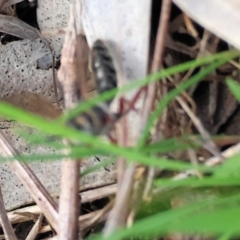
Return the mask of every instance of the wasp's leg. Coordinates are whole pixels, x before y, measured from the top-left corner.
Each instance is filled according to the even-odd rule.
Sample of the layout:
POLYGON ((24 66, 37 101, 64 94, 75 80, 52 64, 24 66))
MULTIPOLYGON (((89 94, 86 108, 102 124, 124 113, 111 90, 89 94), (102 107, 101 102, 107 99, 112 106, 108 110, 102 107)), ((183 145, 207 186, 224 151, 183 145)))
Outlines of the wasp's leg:
POLYGON ((140 88, 135 95, 132 100, 126 100, 125 98, 121 97, 119 101, 119 114, 122 114, 127 111, 127 112, 131 110, 133 110, 137 112, 139 111, 135 108, 135 105, 141 94, 144 93, 146 96, 147 90, 147 86, 140 88), (129 105, 127 107, 126 109, 125 107, 126 105, 125 104, 129 105))

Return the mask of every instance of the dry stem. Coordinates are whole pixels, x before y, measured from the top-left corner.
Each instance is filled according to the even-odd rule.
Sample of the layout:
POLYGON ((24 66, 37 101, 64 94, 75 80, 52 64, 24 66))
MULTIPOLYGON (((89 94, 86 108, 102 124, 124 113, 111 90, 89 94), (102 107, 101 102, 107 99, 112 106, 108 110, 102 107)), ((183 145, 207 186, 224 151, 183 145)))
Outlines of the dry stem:
MULTIPOLYGON (((31 220, 36 221, 38 217, 42 212, 38 205, 33 205, 35 206, 31 206, 15 210, 7 213, 10 223, 13 224, 29 221, 31 220)), ((81 193, 81 202, 84 203, 90 202, 106 197, 111 196, 115 194, 117 190, 117 186, 116 184, 112 184, 107 186, 101 187, 91 190, 85 191, 81 193)))
MULTIPOLYGON (((40 208, 48 220, 49 222, 56 231, 58 231, 58 219, 57 206, 56 204, 47 191, 32 171, 28 166, 27 164, 21 163, 16 160, 9 162, 9 166, 19 179, 33 198, 40 208)), ((4 152, 5 152, 6 156, 10 156, 10 157, 19 155, 16 149, 12 146, 8 140, 2 132, 0 132, 0 145, 4 152)))
MULTIPOLYGON (((132 189, 133 185, 135 168, 135 164, 130 164, 126 170, 124 174, 121 173, 123 179, 120 179, 119 188, 117 192, 116 201, 114 206, 112 210, 109 215, 104 231, 104 235, 108 236, 112 233, 117 229, 125 226, 127 218, 129 214, 129 208, 131 200, 132 189)), ((151 72, 157 72, 161 65, 164 46, 165 34, 167 30, 167 27, 171 4, 171 0, 163 0, 162 7, 161 16, 159 20, 159 26, 156 44, 154 58, 152 66, 151 72)), ((156 91, 156 83, 154 83, 149 85, 148 88, 147 95, 148 97, 145 102, 142 114, 142 118, 141 125, 143 129, 145 126, 154 103, 156 91)), ((121 172, 124 165, 120 164, 120 168, 121 172)), ((123 131, 124 134, 127 131, 123 131)), ((128 141, 125 139, 125 143, 128 141)), ((121 163, 124 161, 121 159, 121 163)), ((122 140, 125 138, 123 136, 122 140)))
POLYGON ((0 11, 1 11, 5 4, 8 0, 0 0, 0 11))
POLYGON ((198 130, 202 137, 204 142, 203 141, 203 146, 210 152, 215 156, 219 157, 220 158, 222 157, 216 145, 212 140, 210 135, 206 130, 200 120, 195 116, 191 110, 183 100, 179 97, 176 97, 177 101, 179 102, 181 106, 188 115, 192 121, 195 126, 198 130))
MULTIPOLYGON (((154 51, 154 55, 151 69, 151 73, 157 72, 160 69, 164 50, 165 38, 167 32, 168 22, 170 14, 171 4, 171 0, 163 0, 162 4, 161 13, 159 20, 159 25, 158 30, 155 47, 154 51)), ((142 122, 141 124, 143 128, 144 128, 147 122, 149 116, 154 105, 155 98, 156 96, 156 92, 157 82, 155 82, 148 85, 147 96, 146 100, 145 101, 142 113, 142 122)))
POLYGON ((125 226, 127 217, 129 212, 129 205, 131 198, 131 193, 132 189, 133 179, 135 168, 135 164, 131 164, 126 170, 123 178, 117 192, 116 201, 114 206, 108 217, 104 230, 104 235, 107 236, 111 235, 116 229, 120 228, 125 226))
POLYGON ((6 210, 5 209, 3 199, 1 188, 0 189, 0 213, 1 223, 3 227, 3 230, 5 234, 5 238, 8 240, 17 240, 16 236, 15 235, 12 227, 9 221, 6 210))
POLYGON ((43 215, 41 214, 38 219, 35 223, 28 235, 26 239, 27 240, 34 240, 38 234, 39 230, 41 227, 42 222, 43 218, 43 215))
MULTIPOLYGON (((240 143, 239 143, 235 145, 220 153, 223 158, 216 156, 212 157, 205 161, 205 165, 211 167, 222 163, 222 162, 227 160, 227 158, 229 158, 235 155, 240 153, 240 143)), ((173 179, 176 180, 180 180, 185 179, 191 176, 196 175, 196 171, 194 170, 190 170, 185 172, 177 174, 173 179)))
MULTIPOLYGON (((79 69, 81 62, 80 58, 81 56, 82 39, 80 35, 81 29, 81 21, 78 19, 81 15, 81 10, 80 1, 75 0, 70 6, 70 12, 69 29, 66 34, 64 45, 62 50, 61 67, 58 73, 59 80, 63 87, 66 108, 72 108, 79 101, 79 97, 77 93, 81 90, 80 88, 81 84, 79 80, 83 81, 87 79, 81 79, 81 72, 79 69)), ((77 160, 67 159, 62 162, 61 189, 59 207, 59 240, 73 240, 77 239, 79 230, 78 219, 80 207, 80 201, 78 193, 79 191, 79 186, 80 174, 79 163, 77 160)))

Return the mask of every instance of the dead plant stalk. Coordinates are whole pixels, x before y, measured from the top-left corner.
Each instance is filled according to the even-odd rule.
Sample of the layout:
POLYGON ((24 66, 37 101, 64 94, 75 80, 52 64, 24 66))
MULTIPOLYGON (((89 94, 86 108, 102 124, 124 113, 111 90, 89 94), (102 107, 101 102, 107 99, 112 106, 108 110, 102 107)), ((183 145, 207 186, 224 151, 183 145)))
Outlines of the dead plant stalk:
POLYGON ((7 215, 7 213, 4 206, 3 198, 1 188, 0 189, 0 214, 1 222, 3 229, 3 230, 5 234, 5 238, 8 240, 17 240, 16 236, 15 235, 12 227, 7 215))
MULTIPOLYGON (((82 36, 80 35, 81 31, 81 22, 80 18, 81 14, 81 8, 80 1, 75 0, 70 3, 70 17, 68 25, 68 30, 66 33, 64 45, 62 51, 61 66, 58 72, 58 77, 63 89, 66 108, 72 108, 79 102, 77 91, 80 90, 81 82, 86 80, 81 78, 81 69, 78 68, 81 66, 81 59, 83 40, 82 36)), ((74 240, 78 238, 79 230, 78 218, 80 209, 79 186, 80 173, 79 160, 67 159, 62 161, 61 172, 61 189, 59 205, 59 240, 74 240)))
MULTIPOLYGON (((104 231, 104 235, 107 236, 111 235, 116 229, 123 227, 126 225, 127 218, 130 212, 129 205, 130 207, 132 190, 134 178, 134 174, 136 165, 134 164, 130 164, 124 173, 120 184, 117 193, 115 204, 111 212, 110 213, 106 223, 104 231)), ((155 50, 154 58, 152 66, 152 72, 156 72, 160 68, 162 59, 164 45, 165 35, 167 30, 167 26, 170 12, 171 0, 163 0, 162 5, 161 16, 159 20, 159 26, 156 43, 155 50)), ((146 100, 142 114, 142 119, 141 126, 144 127, 146 123, 154 102, 155 98, 155 83, 148 86, 148 90, 147 94, 148 98, 146 100)))
MULTIPOLYGON (((9 166, 19 179, 25 187, 35 201, 38 205, 45 216, 54 229, 58 232, 58 220, 57 205, 44 187, 39 180, 28 166, 27 164, 14 160, 9 163, 9 166)), ((6 156, 14 157, 19 155, 19 154, 2 132, 0 132, 0 146, 3 150, 4 151, 6 156)))

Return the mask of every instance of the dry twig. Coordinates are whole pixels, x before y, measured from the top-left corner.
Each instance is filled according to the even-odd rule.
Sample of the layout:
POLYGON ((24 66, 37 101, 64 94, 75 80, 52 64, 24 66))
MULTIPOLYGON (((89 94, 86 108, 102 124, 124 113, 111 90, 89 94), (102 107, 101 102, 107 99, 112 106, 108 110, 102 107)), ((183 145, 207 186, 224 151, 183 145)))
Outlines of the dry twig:
MULTIPOLYGON (((162 1, 161 13, 160 15, 158 29, 154 53, 151 69, 151 73, 157 72, 160 68, 162 64, 164 49, 166 40, 168 36, 168 26, 170 14, 171 6, 171 0, 166 0, 162 1)), ((159 84, 158 82, 154 82, 154 83, 149 84, 147 92, 147 96, 144 103, 142 114, 142 120, 141 124, 142 128, 144 128, 147 122, 149 116, 154 106, 155 101, 157 97, 156 95, 159 84)), ((144 198, 148 198, 148 195, 150 191, 153 179, 153 169, 151 169, 147 177, 148 178, 146 183, 145 189, 143 194, 144 198)), ((167 114, 166 109, 162 115, 162 119, 164 123, 167 118, 167 114)), ((162 94, 163 94, 167 92, 167 88, 162 85, 161 84, 162 90, 161 88, 162 94)), ((157 129, 161 131, 161 127, 160 129, 157 129)), ((154 136, 155 140, 156 136, 154 136)))
MULTIPOLYGON (((80 100, 79 92, 83 91, 81 82, 85 81, 82 69, 82 63, 81 59, 84 42, 84 38, 80 35, 82 31, 81 20, 81 6, 79 0, 74 0, 70 5, 70 17, 68 27, 69 28, 66 33, 64 45, 62 51, 61 66, 58 73, 59 80, 63 87, 66 108, 73 108, 80 100)), ((80 201, 78 193, 79 191, 79 181, 80 177, 79 160, 67 159, 62 162, 61 189, 59 207, 59 230, 60 228, 59 237, 60 240, 67 240, 65 239, 73 240, 77 239, 79 229, 78 219, 80 207, 80 201)))
MULTIPOLYGON (((12 211, 7 213, 10 223, 13 224, 29 221, 31 220, 36 221, 38 217, 42 212, 38 205, 33 205, 35 206, 31 206, 12 211)), ((113 184, 108 186, 98 188, 91 190, 86 191, 81 193, 81 202, 84 203, 90 202, 110 196, 115 194, 117 189, 117 184, 113 184)))
POLYGON ((101 222, 105 221, 111 208, 112 208, 114 202, 113 200, 107 204, 104 208, 98 211, 94 211, 95 215, 90 218, 83 223, 82 224, 82 229, 81 229, 83 237, 85 235, 84 232, 88 231, 90 228, 96 225, 101 222))
POLYGON ((183 18, 187 29, 192 36, 196 38, 198 37, 198 33, 193 24, 191 19, 184 13, 183 14, 183 18))
POLYGON ((205 165, 208 166, 212 166, 222 163, 223 160, 227 160, 225 159, 228 158, 240 153, 240 143, 237 144, 229 148, 223 152, 222 151, 221 155, 223 158, 216 156, 212 157, 205 161, 205 165))
POLYGON ((117 190, 117 184, 113 184, 106 186, 97 188, 93 190, 86 191, 81 193, 81 202, 84 203, 90 202, 106 197, 110 196, 115 194, 117 190))
POLYGON ((127 217, 129 212, 129 205, 131 198, 132 187, 133 183, 133 179, 135 168, 135 164, 131 164, 126 170, 120 186, 119 186, 116 198, 115 204, 113 208, 108 217, 104 230, 104 235, 107 236, 111 235, 115 230, 124 226, 125 226, 127 217))
MULTIPOLYGON (((78 222, 80 226, 84 226, 82 227, 84 228, 90 224, 88 223, 93 221, 91 220, 97 218, 96 222, 93 224, 102 222, 106 220, 107 214, 101 215, 102 210, 99 210, 92 212, 83 215, 78 218, 78 222)), ((52 231, 52 227, 50 225, 47 225, 43 226, 39 229, 38 234, 40 234, 52 231)), ((0 240, 3 239, 5 239, 5 237, 4 235, 0 235, 0 240)), ((30 220, 32 219, 27 219, 30 220)), ((20 222, 22 221, 17 221, 20 222)), ((36 205, 35 207, 37 207, 36 205)))
POLYGON ((17 240, 16 236, 15 235, 12 227, 10 223, 8 218, 7 213, 4 206, 3 198, 1 190, 1 187, 0 190, 0 214, 1 222, 5 236, 6 239, 9 240, 17 240))
MULTIPOLYGON (((32 171, 28 166, 27 164, 21 163, 16 160, 14 160, 9 163, 9 166, 19 179, 33 198, 38 205, 45 216, 48 220, 49 222, 56 231, 58 231, 58 220, 57 205, 44 187, 32 171)), ((5 152, 6 156, 11 156, 9 157, 17 156, 19 155, 16 149, 12 146, 8 140, 3 134, 4 133, 0 132, 0 145, 3 151, 5 152)))
MULTIPOLYGON (((164 50, 165 38, 167 31, 168 23, 170 14, 171 4, 171 0, 163 0, 162 3, 161 14, 159 19, 159 23, 157 36, 156 41, 154 52, 154 55, 151 68, 151 73, 157 72, 160 68, 162 63, 162 59, 164 50)), ((149 84, 147 92, 147 97, 144 104, 142 114, 142 120, 141 124, 142 128, 144 128, 147 122, 149 116, 154 105, 155 98, 156 96, 156 92, 157 82, 156 82, 149 84)))
POLYGON ((3 7, 8 0, 0 0, 0 11, 1 11, 3 7))
MULTIPOLYGON (((237 154, 240 154, 240 143, 239 143, 235 145, 222 152, 221 155, 223 158, 216 156, 212 157, 205 161, 205 165, 211 167, 222 163, 222 162, 227 160, 227 158, 229 158, 237 154)), ((185 172, 177 174, 173 179, 176 180, 180 180, 188 178, 188 177, 196 175, 196 171, 194 170, 190 170, 185 172)))
MULTIPOLYGON (((109 215, 104 231, 105 236, 109 236, 112 233, 117 229, 125 226, 127 218, 129 214, 129 205, 130 205, 132 189, 133 185, 135 168, 135 164, 130 164, 123 175, 120 183, 119 184, 119 188, 117 193, 115 205, 109 215)), ((159 20, 159 26, 156 44, 154 58, 152 66, 151 72, 156 72, 160 68, 161 64, 164 46, 165 35, 167 31, 167 27, 171 4, 171 0, 164 0, 162 4, 161 16, 159 20)), ((155 99, 156 89, 156 84, 154 83, 148 86, 147 96, 148 96, 144 105, 141 124, 142 128, 145 126, 153 105, 155 99)), ((128 139, 124 139, 126 143, 128 139)), ((121 167, 122 168, 124 167, 124 163, 121 167)))
POLYGON ((38 234, 39 232, 39 230, 41 226, 43 218, 43 215, 41 214, 38 219, 35 223, 28 235, 26 239, 27 240, 34 240, 38 234))
POLYGON ((188 115, 192 121, 196 128, 197 128, 203 139, 203 146, 210 152, 214 155, 220 158, 222 157, 216 145, 211 138, 210 134, 208 133, 199 119, 195 116, 191 110, 184 101, 180 97, 176 97, 177 100, 181 106, 188 115))

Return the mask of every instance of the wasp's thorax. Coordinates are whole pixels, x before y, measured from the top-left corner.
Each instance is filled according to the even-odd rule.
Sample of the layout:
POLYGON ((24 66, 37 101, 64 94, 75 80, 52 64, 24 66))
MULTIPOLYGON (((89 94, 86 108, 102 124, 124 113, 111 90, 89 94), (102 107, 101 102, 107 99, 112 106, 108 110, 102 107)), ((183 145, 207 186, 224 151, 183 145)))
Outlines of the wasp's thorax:
POLYGON ((115 123, 120 117, 118 114, 110 114, 106 108, 105 106, 99 105, 101 106, 96 106, 89 110, 76 117, 75 117, 68 122, 68 125, 78 129, 85 132, 91 133, 92 135, 96 135, 107 134, 110 132, 113 127, 115 123))

